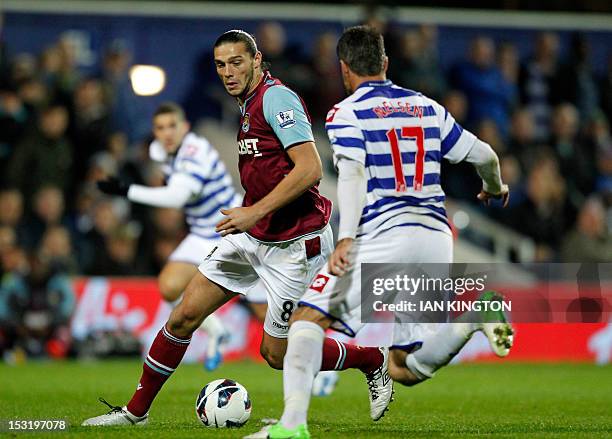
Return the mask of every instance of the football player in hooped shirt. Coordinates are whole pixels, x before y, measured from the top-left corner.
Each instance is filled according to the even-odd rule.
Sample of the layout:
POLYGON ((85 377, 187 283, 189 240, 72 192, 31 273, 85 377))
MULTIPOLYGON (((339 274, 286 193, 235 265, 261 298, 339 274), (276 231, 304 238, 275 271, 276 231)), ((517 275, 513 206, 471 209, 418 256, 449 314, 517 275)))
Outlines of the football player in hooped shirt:
MULTIPOLYGON (((227 92, 238 100, 242 114, 238 135, 239 165, 241 181, 245 194, 242 207, 222 209, 225 218, 218 223, 216 231, 224 237, 201 265, 185 291, 183 298, 155 339, 144 362, 142 375, 132 398, 124 407, 112 406, 107 414, 88 419, 83 425, 133 425, 147 423, 149 407, 164 383, 178 366, 190 342, 191 336, 205 318, 238 294, 245 294, 257 284, 266 286, 268 305, 260 351, 271 367, 282 369, 291 314, 302 295, 333 249, 333 236, 328 222, 331 212, 331 202, 319 194, 317 184, 322 175, 321 162, 314 143, 309 117, 301 98, 262 68, 262 57, 252 36, 243 31, 233 30, 220 35, 214 46, 214 60, 218 74, 227 92)), ((387 354, 376 348, 345 346, 331 339, 335 348, 328 351, 339 360, 326 363, 342 364, 341 369, 358 368, 367 376, 387 368, 387 354)), ((370 394, 377 391, 377 383, 369 383, 370 394)), ((375 411, 384 411, 385 407, 376 407, 375 411)))

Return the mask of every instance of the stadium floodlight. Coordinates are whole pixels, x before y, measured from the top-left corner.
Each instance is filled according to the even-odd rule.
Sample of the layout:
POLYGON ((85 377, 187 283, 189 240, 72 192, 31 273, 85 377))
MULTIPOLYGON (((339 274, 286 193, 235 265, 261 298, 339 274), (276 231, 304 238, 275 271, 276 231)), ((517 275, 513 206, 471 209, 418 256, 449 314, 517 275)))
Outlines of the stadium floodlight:
POLYGON ((135 93, 136 94, 142 96, 150 96, 158 94, 164 89, 166 81, 166 76, 164 70, 158 66, 148 65, 134 65, 130 70, 130 76, 132 87, 135 93))

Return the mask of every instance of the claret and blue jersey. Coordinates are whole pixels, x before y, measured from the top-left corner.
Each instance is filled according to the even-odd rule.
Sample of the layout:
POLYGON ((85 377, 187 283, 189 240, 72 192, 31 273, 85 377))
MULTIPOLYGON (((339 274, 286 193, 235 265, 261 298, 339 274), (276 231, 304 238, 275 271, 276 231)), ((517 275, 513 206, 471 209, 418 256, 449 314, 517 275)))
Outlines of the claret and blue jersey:
POLYGON ((444 205, 445 197, 440 180, 441 160, 445 158, 454 164, 463 160, 476 140, 475 136, 462 128, 440 104, 417 92, 394 85, 390 80, 365 82, 350 96, 338 104, 329 112, 326 122, 326 128, 333 150, 335 164, 341 157, 361 162, 365 167, 367 179, 367 199, 356 236, 368 239, 393 228, 404 227, 419 227, 451 234, 444 205))

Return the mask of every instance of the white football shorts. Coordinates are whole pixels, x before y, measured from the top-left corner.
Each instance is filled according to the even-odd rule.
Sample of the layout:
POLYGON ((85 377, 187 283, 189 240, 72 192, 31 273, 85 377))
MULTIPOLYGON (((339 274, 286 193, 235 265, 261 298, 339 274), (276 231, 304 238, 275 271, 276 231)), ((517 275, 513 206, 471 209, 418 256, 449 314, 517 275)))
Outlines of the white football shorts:
POLYGON ((265 291, 268 305, 264 326, 265 332, 274 337, 287 338, 289 326, 288 321, 298 302, 333 250, 333 233, 329 225, 317 233, 285 243, 266 243, 259 241, 245 233, 228 235, 222 239, 199 267, 199 271, 210 280, 235 293, 244 294, 250 299, 249 294, 255 294, 259 290, 265 291), (320 245, 318 254, 307 257, 307 248, 313 248, 312 244, 318 241, 320 245))
MULTIPOLYGON (((168 258, 168 261, 175 262, 183 262, 199 266, 206 258, 221 242, 221 237, 215 239, 205 238, 196 234, 190 233, 185 237, 168 258)), ((262 284, 258 284, 249 290, 245 295, 246 300, 253 303, 267 303, 267 297, 265 288, 262 284)))
MULTIPOLYGON (((308 306, 318 310, 333 320, 332 328, 353 337, 364 325, 361 318, 361 263, 452 263, 453 245, 452 238, 449 234, 420 227, 401 227, 384 232, 371 239, 356 239, 350 254, 352 266, 341 278, 331 275, 326 264, 315 277, 312 283, 300 301, 300 306, 308 306)), ((424 330, 435 330, 436 324, 425 324, 428 328, 422 328, 424 324, 410 323, 389 323, 389 329, 393 328, 393 346, 398 348, 418 342, 424 330)))

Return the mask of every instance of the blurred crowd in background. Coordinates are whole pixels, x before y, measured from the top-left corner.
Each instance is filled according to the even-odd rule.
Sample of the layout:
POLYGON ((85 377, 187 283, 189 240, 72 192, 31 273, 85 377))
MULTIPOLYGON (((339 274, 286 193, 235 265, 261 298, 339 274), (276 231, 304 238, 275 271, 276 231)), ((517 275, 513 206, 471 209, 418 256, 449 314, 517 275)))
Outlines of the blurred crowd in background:
MULTIPOLYGON (((139 98, 132 92, 128 72, 132 60, 129 51, 116 41, 104 50, 99 73, 85 75, 77 68, 68 38, 51 43, 42 53, 12 53, 2 46, 0 56, 0 263, 3 275, 0 285, 0 352, 20 336, 26 340, 29 353, 61 351, 74 301, 68 276, 79 275, 131 276, 156 275, 170 253, 187 233, 181 211, 133 205, 124 199, 106 197, 96 189, 95 181, 115 174, 125 181, 151 185, 163 185, 163 174, 148 161, 150 115, 139 110, 139 98)), ((396 84, 422 92, 444 105, 460 124, 491 145, 500 156, 503 178, 513 188, 509 208, 482 210, 493 219, 535 240, 537 261, 612 261, 612 140, 609 122, 612 118, 612 56, 604 77, 594 75, 587 41, 579 32, 572 36, 570 51, 560 54, 558 34, 544 31, 533 42, 533 54, 521 60, 512 41, 494 41, 485 36, 475 38, 461 61, 444 71, 438 56, 438 29, 432 25, 394 27, 373 18, 369 23, 383 30, 390 61, 388 75, 396 84)), ((321 130, 327 111, 345 96, 335 50, 338 35, 333 32, 318 34, 310 56, 291 44, 281 23, 270 22, 261 24, 256 32, 258 44, 274 75, 301 94, 307 104, 317 130, 321 130)), ((469 164, 446 166, 441 177, 448 197, 473 204, 481 182, 469 164)), ((192 94, 182 102, 191 120, 198 119, 198 107, 192 97, 201 96, 200 106, 220 107, 226 99, 220 84, 214 93, 192 94)), ((212 58, 209 67, 214 78, 212 58)))

